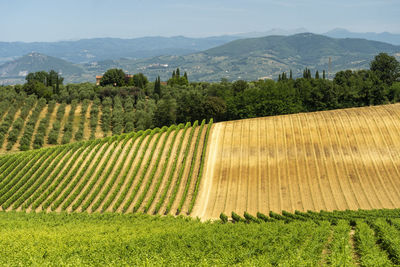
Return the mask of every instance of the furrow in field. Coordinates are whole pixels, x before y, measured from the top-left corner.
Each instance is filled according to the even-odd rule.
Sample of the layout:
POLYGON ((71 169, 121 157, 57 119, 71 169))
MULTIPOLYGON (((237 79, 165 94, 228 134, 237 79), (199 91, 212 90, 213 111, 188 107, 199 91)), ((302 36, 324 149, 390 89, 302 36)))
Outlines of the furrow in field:
MULTIPOLYGON (((142 212, 144 212, 144 209, 150 199, 150 198, 156 189, 155 188, 158 180, 161 179, 165 178, 165 174, 164 177, 160 177, 161 174, 163 169, 164 164, 168 164, 170 162, 166 162, 169 149, 172 144, 172 140, 176 130, 173 130, 169 135, 166 141, 163 151, 158 152, 158 153, 162 153, 160 160, 159 165, 154 175, 153 180, 150 186, 146 195, 143 200, 140 210, 142 212)), ((155 156, 159 156, 156 153, 155 154, 155 156)))
POLYGON ((205 137, 207 130, 207 125, 205 124, 201 133, 199 133, 200 135, 199 145, 198 146, 196 159, 192 176, 191 181, 185 203, 184 204, 182 210, 182 214, 186 214, 189 210, 189 205, 193 197, 193 195, 195 188, 198 177, 200 165, 201 158, 205 139, 205 137))
MULTIPOLYGON (((97 166, 91 163, 88 169, 94 168, 94 172, 89 178, 86 184, 76 198, 71 204, 69 208, 73 207, 73 205, 77 206, 77 201, 81 198, 80 204, 76 211, 82 211, 85 204, 88 207, 84 210, 87 211, 89 206, 87 202, 91 195, 99 184, 104 174, 104 170, 107 166, 111 168, 110 164, 112 161, 116 151, 120 148, 120 141, 115 141, 110 144, 104 154, 100 150, 93 159, 94 164, 98 162, 97 166), (99 162, 98 160, 99 155, 103 155, 102 156, 99 162), (83 193, 85 195, 83 198, 83 193)), ((85 173, 85 176, 90 175, 90 173, 85 173)))
POLYGON ((25 211, 30 212, 31 210, 31 204, 27 204, 29 203, 27 202, 32 203, 41 195, 38 194, 39 192, 44 190, 45 185, 49 183, 48 179, 49 179, 55 174, 56 170, 62 166, 63 162, 66 163, 68 158, 69 160, 72 156, 71 152, 73 151, 71 150, 70 150, 66 152, 52 168, 51 170, 46 177, 42 177, 43 179, 42 181, 38 180, 37 184, 33 185, 34 189, 31 189, 30 196, 23 202, 19 208, 27 206, 25 211))
POLYGON ((269 173, 268 171, 269 177, 269 187, 268 191, 270 192, 269 197, 269 210, 280 211, 281 209, 282 198, 281 194, 279 177, 278 144, 276 130, 277 125, 274 116, 266 120, 268 126, 267 127, 268 130, 266 139, 268 151, 269 151, 268 156, 269 156, 268 160, 269 166, 268 164, 269 173))
MULTIPOLYGON (((66 178, 71 174, 72 170, 76 168, 77 167, 80 160, 84 160, 83 157, 84 153, 91 147, 89 147, 84 150, 86 151, 82 151, 75 162, 71 161, 71 164, 69 169, 65 169, 66 173, 63 172, 65 171, 60 172, 55 179, 55 181, 59 181, 59 183, 53 185, 55 186, 55 187, 41 204, 37 208, 37 210, 41 210, 44 209, 43 205, 53 197, 53 195, 58 191, 63 190, 66 188, 61 188, 66 178)), ((49 203, 48 207, 47 208, 50 212, 51 210, 51 204, 53 203, 49 203)), ((57 201, 55 200, 59 197, 57 196, 52 202, 57 201)))
POLYGON ((355 117, 360 118, 357 120, 366 144, 375 144, 368 149, 368 154, 369 154, 375 170, 376 170, 384 186, 384 190, 390 202, 392 203, 393 207, 399 206, 395 199, 397 199, 396 194, 398 197, 398 191, 393 197, 392 193, 396 193, 393 191, 397 189, 391 177, 394 174, 389 171, 393 169, 388 170, 378 149, 379 147, 383 147, 383 144, 377 144, 375 136, 380 131, 377 131, 374 133, 371 132, 371 127, 373 123, 365 118, 364 113, 366 110, 365 108, 361 111, 354 109, 351 110, 354 112, 349 114, 355 114, 354 118, 355 117), (363 119, 364 123, 360 123, 363 119))
POLYGON ((320 153, 325 164, 326 174, 326 178, 328 181, 330 186, 331 192, 337 204, 337 208, 341 208, 350 209, 347 191, 348 187, 346 188, 342 185, 341 180, 342 177, 339 177, 337 167, 333 158, 334 156, 334 152, 330 143, 332 139, 331 138, 327 130, 330 124, 324 124, 323 112, 318 113, 313 113, 314 122, 315 122, 318 135, 319 142, 322 147, 320 153))
MULTIPOLYGON (((350 177, 347 166, 347 163, 344 158, 343 153, 343 148, 339 138, 338 137, 338 131, 335 126, 337 122, 333 117, 337 116, 329 116, 329 119, 325 116, 332 113, 322 112, 321 115, 324 122, 323 126, 321 128, 324 133, 323 135, 326 140, 329 140, 329 150, 332 157, 331 160, 335 170, 336 177, 338 178, 343 195, 346 201, 346 205, 351 209, 356 209, 360 208, 360 204, 355 193, 355 187, 353 181, 348 177, 350 177), (332 127, 328 127, 331 125, 332 127)), ((335 194, 339 194, 336 191, 335 194)))
POLYGON ((187 145, 191 146, 189 148, 188 156, 187 156, 183 172, 182 179, 179 186, 175 200, 173 206, 172 204, 171 212, 173 215, 176 214, 178 208, 186 186, 190 169, 191 167, 194 151, 197 136, 199 133, 199 126, 198 126, 194 129, 194 133, 190 144, 187 145))
POLYGON ((321 176, 319 166, 317 162, 315 161, 316 159, 314 148, 314 144, 313 135, 311 131, 311 127, 309 124, 304 113, 298 115, 299 121, 299 125, 306 153, 305 156, 308 161, 310 180, 311 185, 314 196, 316 196, 316 200, 315 205, 316 210, 326 210, 328 206, 327 203, 328 200, 325 192, 324 192, 321 180, 321 176))
POLYGON ((294 210, 298 210, 302 211, 310 209, 310 206, 305 207, 305 205, 311 205, 313 208, 313 202, 310 195, 308 190, 305 190, 303 184, 306 177, 305 173, 303 172, 305 168, 300 168, 300 165, 304 167, 304 163, 300 164, 298 155, 299 151, 297 145, 299 142, 299 134, 295 130, 293 126, 293 116, 288 116, 287 118, 285 128, 286 126, 291 137, 287 141, 288 147, 293 148, 288 151, 291 157, 291 162, 295 165, 290 168, 291 174, 291 179, 290 179, 293 184, 293 194, 295 201, 294 206, 294 210))
POLYGON ((187 130, 183 140, 181 149, 179 155, 177 155, 178 159, 178 163, 176 166, 170 187, 168 188, 167 195, 163 204, 160 209, 159 214, 164 214, 166 211, 167 206, 172 196, 172 193, 177 182, 178 177, 179 175, 179 171, 181 167, 183 162, 184 152, 187 145, 191 128, 187 129, 187 130))
POLYGON ((349 136, 348 127, 346 127, 343 121, 342 117, 339 113, 331 114, 332 123, 335 130, 336 135, 336 139, 340 146, 341 157, 341 161, 346 171, 346 176, 345 176, 354 189, 354 197, 357 198, 357 202, 360 208, 371 208, 376 204, 371 200, 371 196, 374 196, 375 192, 371 187, 365 187, 365 182, 362 182, 361 175, 365 175, 361 172, 360 172, 358 164, 353 154, 350 143, 348 141, 349 136))
MULTIPOLYGON (((131 140, 129 140, 125 146, 126 147, 122 147, 123 140, 119 142, 119 143, 113 152, 113 153, 103 172, 103 174, 99 177, 99 181, 103 180, 101 179, 106 179, 104 185, 99 189, 97 194, 93 199, 92 203, 88 206, 87 211, 89 211, 89 213, 96 211, 98 208, 96 210, 92 210, 93 205, 98 201, 104 191, 110 183, 114 173, 115 173, 117 169, 120 164, 123 164, 122 160, 125 153, 127 153, 127 148, 131 140)), ((100 185, 97 185, 92 189, 95 190, 100 185)))
POLYGON ((367 148, 369 149, 364 149, 360 152, 364 155, 364 167, 366 168, 366 172, 371 175, 370 178, 374 177, 371 182, 377 191, 383 206, 382 208, 394 207, 394 203, 392 198, 389 194, 388 189, 389 185, 382 176, 382 172, 385 170, 380 170, 377 164, 376 156, 370 154, 373 148, 372 141, 366 133, 368 130, 369 125, 364 125, 360 123, 361 117, 351 111, 355 109, 349 109, 347 110, 343 110, 343 112, 349 121, 354 121, 351 124, 351 128, 355 135, 353 136, 358 136, 360 138, 356 138, 356 143, 358 148, 367 148), (353 118, 358 118, 355 120, 351 118, 353 118))
MULTIPOLYGON (((393 149, 396 145, 390 133, 394 131, 396 132, 400 129, 397 128, 397 123, 393 123, 393 119, 391 114, 387 113, 385 108, 381 107, 378 113, 382 119, 379 120, 380 123, 379 126, 375 116, 369 116, 373 121, 370 128, 372 132, 377 132, 376 130, 372 130, 371 127, 374 126, 379 131, 379 135, 377 134, 373 137, 377 138, 379 143, 385 146, 379 145, 377 150, 378 150, 381 156, 382 161, 384 165, 389 171, 391 173, 390 178, 395 187, 395 193, 394 197, 397 203, 398 203, 400 194, 399 190, 400 186, 400 180, 395 177, 400 177, 400 173, 397 165, 396 160, 393 155, 393 149), (388 121, 391 122, 390 126, 391 130, 388 130, 388 121)), ((368 108, 368 113, 370 113, 372 109, 368 108)), ((366 118, 365 114, 362 115, 366 118)), ((395 136, 398 138, 398 135, 395 136)))
POLYGON ((221 154, 219 160, 220 163, 218 175, 219 175, 217 191, 213 192, 215 195, 213 206, 210 216, 215 217, 219 216, 218 212, 223 210, 225 203, 226 189, 226 184, 228 180, 228 170, 230 162, 230 158, 232 155, 232 134, 233 126, 237 122, 227 123, 224 128, 224 132, 222 142, 222 147, 221 154))
MULTIPOLYGON (((140 196, 144 191, 145 187, 148 182, 150 178, 153 167, 158 169, 160 167, 156 165, 156 161, 159 154, 164 152, 164 150, 162 150, 162 146, 163 142, 167 137, 167 133, 163 132, 158 134, 162 136, 158 140, 157 144, 153 144, 156 146, 153 155, 149 155, 148 160, 150 162, 148 167, 145 173, 140 173, 140 175, 144 175, 144 177, 142 181, 132 202, 127 210, 128 212, 132 212, 134 207, 140 196)), ((144 163, 146 162, 145 160, 144 163)))
MULTIPOLYGON (((170 173, 172 170, 173 164, 175 160, 179 155, 177 153, 179 142, 184 131, 185 130, 179 129, 177 134, 175 139, 175 143, 171 144, 173 146, 168 164, 158 191, 148 211, 149 214, 154 214, 156 208, 157 202, 158 204, 160 200, 164 191, 168 189, 166 187, 168 183, 168 177, 170 173)), ((170 135, 169 139, 172 139, 175 133, 170 135)))
POLYGON ((113 211, 113 207, 117 202, 121 195, 125 190, 128 190, 127 185, 131 176, 139 161, 140 157, 144 152, 144 147, 146 142, 149 137, 148 135, 146 136, 142 136, 137 139, 131 151, 123 170, 122 173, 128 172, 127 173, 126 177, 119 177, 117 183, 123 182, 120 188, 118 193, 116 194, 114 199, 106 210, 106 211, 111 212, 113 211), (138 151, 136 155, 134 155, 134 151, 138 148, 138 151), (124 181, 119 180, 124 178, 124 181))
POLYGON ((249 138, 249 145, 248 150, 249 148, 248 161, 248 172, 249 176, 246 178, 248 183, 247 190, 247 198, 246 211, 252 214, 256 214, 259 210, 259 189, 260 185, 259 180, 259 167, 258 169, 259 161, 259 138, 258 134, 259 124, 259 119, 249 120, 249 132, 248 130, 249 138))
POLYGON ((287 204, 282 209, 291 212, 295 211, 294 205, 292 188, 296 182, 292 183, 293 178, 292 174, 290 170, 292 165, 288 163, 294 161, 293 154, 289 152, 289 148, 287 144, 290 137, 291 137, 289 133, 287 133, 287 128, 285 124, 287 120, 288 116, 280 116, 280 125, 282 132, 282 147, 283 151, 282 155, 284 159, 282 163, 283 167, 282 177, 281 182, 282 180, 282 190, 286 191, 286 200, 283 202, 287 204))
POLYGON ((29 211, 37 211, 41 210, 41 207, 44 201, 46 201, 48 197, 54 192, 57 185, 57 180, 62 179, 61 174, 68 172, 71 167, 74 163, 73 160, 75 156, 82 154, 84 149, 78 149, 72 153, 67 154, 64 158, 61 164, 46 180, 44 184, 40 186, 35 194, 28 199, 28 204, 24 204, 28 212, 29 211), (50 191, 49 189, 54 187, 55 188, 50 191), (36 209, 34 206, 37 202, 36 209), (39 201, 41 198, 43 201, 39 201))
POLYGON ((260 167, 259 165, 260 177, 260 196, 259 211, 267 215, 270 209, 269 206, 269 200, 271 192, 269 190, 270 186, 269 185, 270 181, 269 172, 269 160, 268 156, 269 152, 267 145, 267 138, 268 140, 267 133, 268 129, 266 127, 266 120, 260 119, 259 121, 260 125, 259 126, 260 128, 258 133, 260 146, 259 151, 259 161, 260 167))
POLYGON ((197 199, 195 204, 191 213, 193 217, 199 217, 203 219, 207 219, 207 212, 210 207, 211 191, 213 190, 214 180, 214 175, 217 173, 215 167, 216 162, 222 145, 220 138, 223 134, 222 129, 222 123, 218 123, 212 125, 209 138, 210 139, 209 144, 207 147, 205 156, 204 177, 201 181, 197 199))
POLYGON ((368 201, 374 201, 372 205, 374 207, 382 207, 382 203, 380 198, 375 187, 375 184, 370 176, 370 174, 364 160, 365 156, 363 152, 358 151, 360 147, 359 147, 357 135, 353 130, 352 123, 346 115, 342 111, 338 111, 338 116, 340 120, 341 124, 341 130, 345 136, 343 136, 347 143, 347 153, 352 157, 354 166, 356 168, 357 172, 355 179, 359 179, 360 183, 363 186, 361 187, 370 189, 368 194, 368 201))
POLYGON ((306 116, 306 119, 311 127, 312 135, 314 142, 313 146, 314 150, 315 161, 319 164, 320 175, 319 179, 321 180, 322 186, 326 193, 325 196, 327 196, 328 200, 327 202, 329 206, 326 208, 329 210, 335 210, 339 208, 339 204, 337 203, 341 200, 336 199, 334 195, 334 190, 332 187, 331 175, 328 171, 327 163, 325 157, 323 146, 323 141, 321 137, 320 132, 315 121, 311 119, 315 116, 315 113, 312 113, 313 116, 306 116))
MULTIPOLYGON (((101 152, 100 151, 105 148, 105 143, 99 150, 96 155, 94 155, 94 157, 92 161, 88 161, 93 158, 91 157, 95 152, 96 154, 96 148, 93 148, 85 158, 82 158, 82 162, 79 158, 78 163, 81 163, 76 166, 76 167, 76 171, 71 179, 63 189, 53 203, 57 201, 62 196, 63 196, 66 191, 69 187, 73 186, 72 190, 59 205, 56 210, 58 212, 62 211, 62 207, 65 201, 72 195, 83 180, 84 179, 80 179, 79 181, 76 180, 79 173, 84 172, 85 175, 89 169, 92 168, 97 167, 93 165, 96 161, 96 159, 101 152), (84 169, 85 165, 88 165, 88 168, 86 170, 84 169)), ((67 210, 70 211, 72 210, 67 210)))
MULTIPOLYGON (((144 151, 141 153, 144 153, 142 164, 140 164, 139 170, 135 176, 134 179, 132 186, 128 189, 128 193, 123 201, 117 211, 119 212, 123 212, 123 209, 126 204, 128 200, 131 196, 134 190, 138 185, 139 180, 141 176, 145 170, 144 169, 145 166, 147 161, 150 160, 151 149, 154 145, 155 142, 157 138, 157 134, 155 134, 150 141, 148 148, 144 151)), ((131 210, 126 210, 127 212, 131 212, 131 210)), ((130 207, 132 203, 129 203, 130 207)), ((127 177, 131 178, 130 176, 127 177)))
POLYGON ((223 211, 226 215, 235 210, 235 204, 237 197, 237 190, 239 181, 238 180, 238 157, 233 156, 237 154, 240 147, 240 131, 237 129, 241 129, 240 121, 232 124, 232 128, 229 128, 230 132, 225 134, 229 136, 229 140, 232 142, 229 144, 230 148, 229 158, 228 173, 228 181, 226 194, 224 202, 224 206, 223 211))

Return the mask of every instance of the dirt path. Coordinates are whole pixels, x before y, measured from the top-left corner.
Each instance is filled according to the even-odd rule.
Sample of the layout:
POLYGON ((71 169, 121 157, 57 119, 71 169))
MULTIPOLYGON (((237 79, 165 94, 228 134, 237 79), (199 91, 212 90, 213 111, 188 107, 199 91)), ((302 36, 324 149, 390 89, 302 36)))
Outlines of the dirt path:
POLYGON ((85 121, 83 135, 83 140, 89 140, 90 138, 91 131, 90 126, 90 114, 93 103, 91 101, 89 105, 85 116, 85 121))
POLYGON ((228 152, 227 160, 226 173, 228 181, 227 182, 227 188, 223 202, 223 207, 222 209, 225 214, 229 214, 235 209, 236 203, 236 194, 239 182, 237 176, 233 176, 237 173, 236 167, 238 166, 237 162, 238 158, 235 162, 235 157, 232 157, 232 154, 236 153, 240 148, 240 143, 234 142, 234 140, 240 140, 240 133, 241 125, 238 123, 233 123, 226 126, 229 126, 229 128, 224 130, 228 131, 227 132, 223 142, 227 141, 226 146, 229 146, 230 152, 228 152))
POLYGON ((204 145, 205 137, 207 129, 207 125, 204 125, 204 127, 201 133, 200 139, 198 147, 196 159, 194 168, 193 172, 193 176, 191 180, 191 184, 190 184, 186 200, 183 206, 181 214, 187 214, 191 200, 192 200, 194 191, 195 189, 196 182, 199 177, 198 177, 201 159, 203 149, 204 145))
POLYGON ((204 176, 201 181, 200 188, 198 193, 198 197, 195 204, 192 212, 192 216, 202 218, 203 220, 207 219, 206 214, 207 210, 210 200, 210 196, 213 184, 215 165, 216 160, 221 148, 220 143, 220 139, 222 123, 217 123, 212 126, 209 136, 209 144, 207 148, 205 161, 204 172, 204 176))
POLYGON ((225 124, 223 138, 221 141, 222 147, 221 152, 219 156, 219 165, 217 165, 218 175, 218 184, 215 180, 215 190, 213 191, 214 197, 212 210, 211 208, 210 212, 210 217, 218 217, 219 215, 218 211, 223 210, 225 205, 225 199, 227 187, 225 186, 228 181, 228 175, 231 153, 232 141, 231 134, 234 122, 225 124))
POLYGON ((98 122, 96 126, 95 139, 102 138, 104 137, 104 132, 102 131, 101 124, 102 110, 101 105, 99 105, 98 116, 98 122))

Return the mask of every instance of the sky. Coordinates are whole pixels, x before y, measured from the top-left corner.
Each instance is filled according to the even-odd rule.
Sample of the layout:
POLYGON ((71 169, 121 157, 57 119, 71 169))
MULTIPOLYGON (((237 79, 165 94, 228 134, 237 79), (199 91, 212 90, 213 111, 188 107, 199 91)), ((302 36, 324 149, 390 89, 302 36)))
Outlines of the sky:
POLYGON ((400 0, 219 0, 50 0, 0 0, 0 41, 22 41, 26 42, 72 40, 101 37, 133 38, 147 36, 174 36, 181 35, 191 37, 200 37, 251 32, 264 32, 274 28, 287 29, 305 28, 310 32, 323 33, 336 28, 343 28, 356 32, 385 32, 400 33, 400 0))

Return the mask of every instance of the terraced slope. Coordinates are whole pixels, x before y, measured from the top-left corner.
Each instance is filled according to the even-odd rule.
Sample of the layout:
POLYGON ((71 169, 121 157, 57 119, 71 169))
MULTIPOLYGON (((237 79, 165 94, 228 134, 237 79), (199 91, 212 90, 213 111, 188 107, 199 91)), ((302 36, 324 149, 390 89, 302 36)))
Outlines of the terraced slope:
POLYGON ((218 217, 221 212, 228 214, 234 211, 241 215, 245 210, 251 214, 287 211, 326 210, 400 208, 400 104, 368 107, 271 117, 241 120, 214 124, 210 133, 210 138, 206 156, 206 164, 198 200, 192 214, 205 219, 218 217))
POLYGON ((0 157, 0 205, 3 210, 52 211, 100 212, 109 211, 128 213, 133 212, 141 212, 153 214, 188 214, 192 210, 199 188, 203 158, 205 152, 206 138, 210 129, 203 120, 200 127, 196 121, 191 127, 190 123, 173 126, 104 138, 18 153, 5 155, 0 157))

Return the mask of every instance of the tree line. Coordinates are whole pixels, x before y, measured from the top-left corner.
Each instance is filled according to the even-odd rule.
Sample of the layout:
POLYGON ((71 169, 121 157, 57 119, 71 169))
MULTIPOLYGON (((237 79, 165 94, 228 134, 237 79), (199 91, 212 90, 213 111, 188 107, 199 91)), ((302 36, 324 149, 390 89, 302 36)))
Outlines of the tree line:
MULTIPOLYGON (((125 105, 129 114, 135 117, 129 124, 129 129, 144 129, 180 123, 212 118, 216 121, 223 121, 266 116, 364 106, 398 102, 400 98, 400 64, 395 57, 382 53, 374 58, 370 65, 370 69, 356 71, 348 70, 337 72, 332 80, 326 79, 325 72, 312 74, 309 69, 305 69, 303 77, 294 79, 290 74, 282 73, 277 80, 261 80, 248 82, 243 80, 230 82, 223 78, 219 83, 199 82, 190 82, 186 72, 181 76, 179 68, 173 72, 170 79, 166 83, 162 83, 158 77, 154 82, 149 82, 146 76, 138 74, 127 80, 125 74, 122 70, 114 69, 108 71, 104 74, 100 87, 90 83, 62 85, 62 77, 51 72, 48 76, 36 73, 27 75, 27 81, 24 85, 8 86, 0 87, 0 95, 4 98, 9 91, 22 92, 62 103, 71 103, 75 101, 94 100, 98 103, 105 103, 119 114, 123 114, 125 105), (39 88, 48 88, 44 90, 33 89, 35 84, 39 84, 39 88)), ((116 116, 110 120, 119 121, 116 116)))

